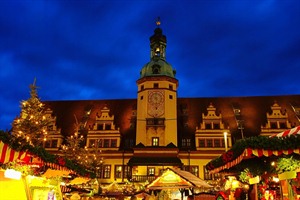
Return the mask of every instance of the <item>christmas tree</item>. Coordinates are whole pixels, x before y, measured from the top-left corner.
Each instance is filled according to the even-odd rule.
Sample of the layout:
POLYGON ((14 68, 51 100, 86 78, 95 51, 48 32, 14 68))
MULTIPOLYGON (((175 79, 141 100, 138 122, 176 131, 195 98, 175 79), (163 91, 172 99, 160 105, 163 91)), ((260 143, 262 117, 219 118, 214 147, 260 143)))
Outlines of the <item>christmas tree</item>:
POLYGON ((101 156, 101 151, 98 146, 98 144, 93 144, 88 148, 85 144, 85 140, 82 134, 80 134, 80 125, 77 120, 77 119, 75 115, 76 124, 74 125, 75 127, 75 131, 73 135, 69 136, 66 140, 66 144, 62 146, 61 150, 62 150, 64 156, 69 159, 73 160, 82 165, 94 171, 96 171, 103 163, 103 159, 101 156))
POLYGON ((22 101, 20 106, 21 108, 20 116, 15 119, 12 124, 12 134, 16 139, 20 141, 20 145, 25 145, 29 143, 34 146, 42 146, 47 139, 47 132, 48 126, 51 122, 49 118, 45 117, 45 106, 40 100, 37 93, 36 79, 30 87, 30 99, 22 101))

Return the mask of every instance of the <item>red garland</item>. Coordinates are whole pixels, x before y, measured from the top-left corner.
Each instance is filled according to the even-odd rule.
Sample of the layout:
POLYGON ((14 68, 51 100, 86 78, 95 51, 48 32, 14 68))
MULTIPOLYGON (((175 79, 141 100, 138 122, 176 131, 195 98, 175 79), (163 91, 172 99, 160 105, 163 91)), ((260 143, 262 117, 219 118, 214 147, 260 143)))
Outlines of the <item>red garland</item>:
POLYGON ((65 166, 66 162, 64 158, 62 157, 58 157, 57 160, 58 160, 58 164, 62 166, 65 166))
POLYGON ((222 159, 224 163, 226 163, 232 160, 233 158, 233 151, 229 151, 223 154, 222 155, 222 159))

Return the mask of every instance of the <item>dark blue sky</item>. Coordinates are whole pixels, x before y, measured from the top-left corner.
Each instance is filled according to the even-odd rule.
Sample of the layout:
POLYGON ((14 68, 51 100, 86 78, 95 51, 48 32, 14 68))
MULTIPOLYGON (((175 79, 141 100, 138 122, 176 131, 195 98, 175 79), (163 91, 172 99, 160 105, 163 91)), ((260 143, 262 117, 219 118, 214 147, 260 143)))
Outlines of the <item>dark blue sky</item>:
POLYGON ((139 77, 139 71, 150 58, 149 38, 156 27, 155 20, 160 15, 162 32, 167 36, 167 60, 177 72, 176 77, 179 81, 178 97, 258 96, 300 94, 300 80, 299 76, 300 62, 300 0, 294 0, 107 0, 103 1, 89 0, 32 0, 0 0, 0 104, 0 130, 10 129, 12 120, 20 113, 20 102, 29 98, 29 87, 36 77, 39 88, 38 93, 41 100, 117 99, 136 98, 137 94, 136 81, 139 77))

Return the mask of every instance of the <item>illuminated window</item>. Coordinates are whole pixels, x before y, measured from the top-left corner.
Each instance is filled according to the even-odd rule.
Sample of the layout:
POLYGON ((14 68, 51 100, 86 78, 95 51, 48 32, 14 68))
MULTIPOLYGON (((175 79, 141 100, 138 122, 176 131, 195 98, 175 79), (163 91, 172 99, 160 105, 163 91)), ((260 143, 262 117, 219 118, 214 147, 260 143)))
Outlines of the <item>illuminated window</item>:
POLYGON ((182 141, 182 147, 190 147, 191 145, 191 139, 187 138, 183 138, 182 141))
POLYGON ((103 172, 103 178, 108 179, 110 178, 111 170, 111 166, 109 165, 104 165, 103 168, 104 169, 103 172))
POLYGON ((115 178, 122 178, 122 165, 116 165, 115 168, 115 178))
POLYGON ((155 168, 153 167, 148 167, 148 176, 154 176, 155 174, 155 168))
POLYGON ((159 146, 159 138, 157 137, 153 137, 152 140, 152 146, 159 146))

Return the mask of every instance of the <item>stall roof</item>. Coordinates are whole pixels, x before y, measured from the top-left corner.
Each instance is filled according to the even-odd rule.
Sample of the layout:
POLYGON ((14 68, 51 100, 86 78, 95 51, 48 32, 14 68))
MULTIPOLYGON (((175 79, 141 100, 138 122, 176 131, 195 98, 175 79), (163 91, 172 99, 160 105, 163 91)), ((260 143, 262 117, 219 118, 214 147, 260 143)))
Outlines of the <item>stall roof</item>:
MULTIPOLYGON (((206 166, 210 173, 217 173, 224 170, 229 169, 237 165, 243 161, 243 160, 255 157, 263 157, 261 156, 267 157, 274 156, 289 155, 294 153, 296 154, 300 154, 300 146, 299 142, 300 138, 300 126, 296 126, 298 127, 293 128, 272 136, 268 138, 269 137, 259 136, 254 138, 260 138, 264 137, 261 143, 257 142, 256 147, 249 146, 245 146, 239 155, 233 158, 233 152, 236 146, 240 146, 239 141, 228 151, 224 153, 219 157, 209 162, 206 166), (284 144, 284 149, 279 149, 276 144, 280 145, 284 144), (216 165, 212 164, 214 163, 219 163, 216 165), (222 162, 219 161, 222 159, 222 162)), ((252 138, 247 138, 242 141, 246 145, 251 145, 246 143, 255 140, 252 138)))
POLYGON ((207 183, 203 180, 194 175, 189 172, 177 169, 166 168, 168 169, 160 176, 147 186, 147 188, 151 190, 162 189, 181 189, 185 188, 202 187, 208 188, 212 186, 207 183))

